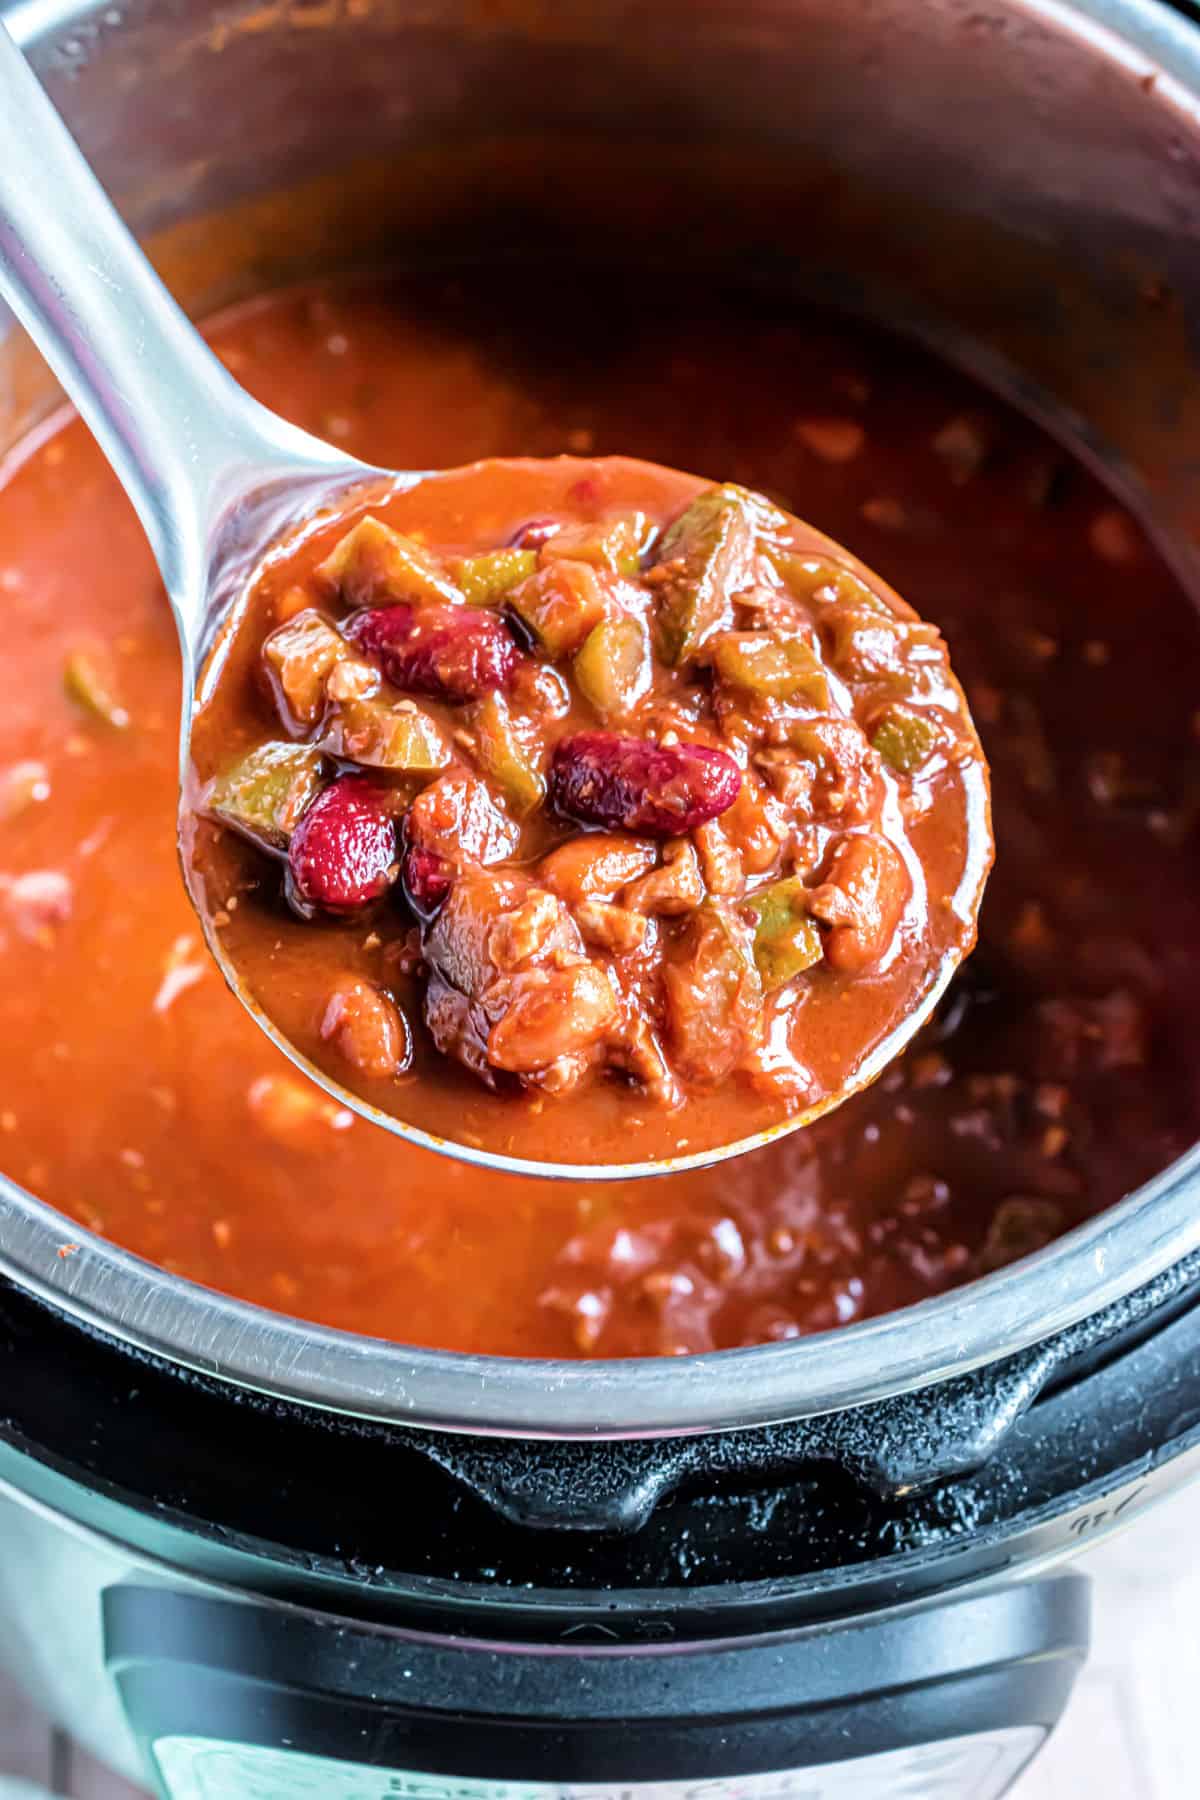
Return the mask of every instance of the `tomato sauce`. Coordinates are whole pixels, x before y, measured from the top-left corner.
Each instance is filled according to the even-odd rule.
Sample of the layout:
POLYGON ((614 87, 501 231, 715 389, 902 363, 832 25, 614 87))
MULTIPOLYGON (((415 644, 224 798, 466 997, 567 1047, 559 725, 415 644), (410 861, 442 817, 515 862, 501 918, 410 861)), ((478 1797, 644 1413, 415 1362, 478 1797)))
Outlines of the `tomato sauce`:
POLYGON ((1193 1141, 1200 1111, 1200 884, 1198 878, 1200 626, 1169 571, 1108 492, 1033 425, 924 354, 853 324, 756 300, 628 301, 558 273, 518 280, 480 304, 459 284, 429 277, 284 294, 216 322, 213 340, 241 381, 277 409, 385 467, 450 466, 486 456, 627 453, 759 489, 847 545, 943 629, 991 762, 997 855, 975 951, 922 1039, 875 1087, 811 1129, 733 1164, 667 1180, 562 1186, 488 1174, 402 1146, 300 1082, 224 989, 182 888, 175 850, 178 653, 166 603, 134 517, 82 426, 60 423, 12 455, 0 486, 0 587, 8 629, 0 726, 0 1168, 74 1220, 189 1278, 302 1317, 417 1344, 525 1355, 677 1353, 799 1335, 915 1301, 1014 1259, 1114 1202, 1193 1141))
POLYGON ((380 1108, 454 1142, 549 1163, 630 1165, 737 1143, 786 1118, 817 1115, 885 1067, 972 944, 991 848, 986 768, 938 632, 821 534, 751 492, 624 458, 493 459, 348 501, 274 548, 207 674, 191 745, 198 790, 184 857, 223 950, 256 1001, 311 1060, 380 1108))

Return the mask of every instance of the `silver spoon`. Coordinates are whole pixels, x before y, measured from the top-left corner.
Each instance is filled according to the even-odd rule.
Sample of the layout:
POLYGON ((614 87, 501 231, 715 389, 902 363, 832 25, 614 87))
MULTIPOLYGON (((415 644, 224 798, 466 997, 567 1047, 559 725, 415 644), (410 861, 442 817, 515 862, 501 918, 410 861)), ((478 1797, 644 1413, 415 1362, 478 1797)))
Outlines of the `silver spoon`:
MULTIPOLYGON (((291 425, 251 398, 228 373, 163 286, 111 204, 8 32, 0 24, 0 293, 34 341, 95 436, 135 507, 157 561, 177 627, 182 654, 181 793, 185 785, 198 673, 223 621, 265 551, 287 526, 361 485, 411 486, 425 477, 370 467, 291 425)), ((245 990, 202 906, 197 905, 210 950, 234 993, 264 1031, 303 1073, 343 1104, 412 1143, 494 1169, 558 1178, 611 1179, 677 1172, 725 1160, 795 1130, 845 1094, 735 1143, 668 1159, 603 1165, 546 1162, 505 1155, 439 1138, 370 1105, 302 1057, 245 990)), ((854 1088, 868 1084, 927 1020, 953 970, 856 1073, 854 1088)))

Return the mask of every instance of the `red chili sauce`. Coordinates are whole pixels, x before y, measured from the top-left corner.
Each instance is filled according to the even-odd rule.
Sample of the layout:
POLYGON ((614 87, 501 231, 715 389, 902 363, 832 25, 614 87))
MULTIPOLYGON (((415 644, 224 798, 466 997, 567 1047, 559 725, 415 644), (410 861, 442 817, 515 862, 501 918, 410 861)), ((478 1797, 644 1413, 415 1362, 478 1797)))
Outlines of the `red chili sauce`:
POLYGON ((733 1144, 786 1119, 814 1116, 883 1069, 970 948, 992 847, 984 760, 938 631, 833 543, 758 494, 626 458, 492 459, 338 505, 274 548, 212 662, 192 742, 200 811, 185 836, 202 904, 243 983, 296 1047, 376 1106, 455 1142, 553 1163, 624 1166, 733 1144))
POLYGON ((975 950, 921 1041, 869 1091, 779 1145, 706 1173, 627 1184, 551 1184, 496 1176, 410 1149, 340 1109, 294 1074, 223 987, 181 885, 175 849, 178 652, 166 605, 139 529, 90 438, 75 422, 42 435, 9 460, 0 489, 0 589, 9 626, 0 729, 0 1040, 7 1046, 0 1123, 2 1169, 81 1223, 192 1279, 313 1320, 424 1345, 531 1355, 680 1353, 802 1334, 913 1302, 1013 1260, 1114 1202, 1189 1145, 1200 1113, 1200 883, 1197 878, 1199 624, 1173 578, 1111 495, 1039 431, 953 371, 858 325, 751 302, 674 302, 657 313, 569 283, 515 280, 482 307, 435 279, 285 294, 217 322, 213 339, 240 379, 270 405, 384 467, 451 466, 490 456, 627 453, 760 490, 848 546, 944 630, 991 765, 997 854, 975 950))

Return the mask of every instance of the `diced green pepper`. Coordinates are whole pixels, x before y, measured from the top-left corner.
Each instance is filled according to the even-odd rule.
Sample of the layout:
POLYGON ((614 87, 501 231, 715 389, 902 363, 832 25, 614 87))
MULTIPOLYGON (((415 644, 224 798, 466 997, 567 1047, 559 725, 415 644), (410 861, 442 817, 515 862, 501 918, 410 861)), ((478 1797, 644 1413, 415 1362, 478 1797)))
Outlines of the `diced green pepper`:
POLYGON ((448 567, 468 604, 481 607, 496 606, 504 600, 510 590, 533 573, 537 565, 537 553, 533 550, 505 547, 475 555, 450 559, 448 567))
POLYGON ((573 670, 578 689, 603 718, 620 717, 630 712, 636 703, 648 691, 652 677, 652 659, 648 632, 643 620, 635 614, 620 613, 604 618, 593 628, 574 659, 573 670))
POLYGON ((212 815, 264 849, 280 852, 286 849, 297 823, 320 789, 323 764, 322 754, 316 747, 272 740, 249 752, 211 784, 205 806, 212 815))
POLYGON ((263 642, 262 655, 285 725, 307 729, 319 722, 325 707, 325 683, 332 669, 350 654, 346 642, 317 610, 308 608, 274 629, 263 642))
POLYGON ((854 571, 823 557, 786 550, 768 549, 769 559, 793 597, 802 601, 822 605, 844 604, 891 618, 895 616, 890 606, 854 571))
POLYGON ((806 640, 799 635, 769 632, 737 632, 722 636, 714 649, 713 660, 717 675, 729 685, 753 694, 779 699, 804 698, 822 710, 829 704, 828 682, 820 660, 806 640))
POLYGON ((819 927, 807 913, 805 884, 799 877, 791 877, 773 883, 748 899, 745 904, 755 919, 754 956, 765 992, 773 991, 821 960, 823 945, 819 927))
POLYGON ((408 701, 392 703, 368 697, 344 701, 331 709, 324 722, 320 744, 330 754, 364 766, 419 775, 433 774, 445 768, 451 759, 450 750, 437 724, 408 701))
POLYGON ((666 532, 658 553, 660 567, 669 572, 660 586, 659 623, 664 659, 673 666, 694 659, 710 637, 730 623, 732 595, 749 584, 753 574, 756 540, 751 495, 729 484, 700 494, 666 532))
POLYGON ((605 612, 607 602, 606 591, 596 570, 588 564, 565 558, 541 568, 509 593, 507 603, 528 627, 550 660, 557 661, 577 650, 605 612))
POLYGON ((888 707, 878 720, 870 740, 873 747, 894 770, 906 774, 913 774, 928 760, 939 740, 940 734, 936 724, 926 716, 897 705, 888 707))
POLYGON ((116 697, 106 674, 95 657, 87 651, 79 650, 68 655, 63 672, 64 690, 69 698, 84 711, 112 728, 123 730, 130 725, 130 715, 116 697))
POLYGON ((543 557, 546 562, 562 558, 587 562, 598 568, 627 577, 634 577, 640 572, 643 554, 653 539, 654 528, 645 514, 639 512, 598 523, 571 525, 558 532, 545 546, 543 557))
POLYGON ((377 606, 407 602, 455 603, 462 600, 461 593, 439 559, 417 541, 398 532, 369 514, 344 535, 315 572, 319 581, 353 607, 377 606))
POLYGON ((533 811, 541 804, 545 794, 545 782, 533 754, 518 733, 503 695, 491 693, 479 704, 473 716, 476 738, 476 756, 482 771, 496 783, 519 818, 533 811))

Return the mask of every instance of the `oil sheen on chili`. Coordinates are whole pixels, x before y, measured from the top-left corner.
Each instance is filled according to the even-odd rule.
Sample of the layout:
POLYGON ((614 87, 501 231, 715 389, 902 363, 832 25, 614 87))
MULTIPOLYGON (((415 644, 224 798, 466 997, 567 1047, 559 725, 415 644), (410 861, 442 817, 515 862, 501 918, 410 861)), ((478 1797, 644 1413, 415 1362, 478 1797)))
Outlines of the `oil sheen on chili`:
MULTIPOLYGON (((167 608, 137 523, 83 428, 60 419, 11 454, 0 480, 0 589, 7 627, 0 713, 0 1168, 63 1211, 63 1257, 87 1256, 89 1230, 202 1283, 314 1320, 423 1345, 531 1355, 670 1353, 784 1338, 909 1304, 1019 1257, 1117 1200, 1194 1142, 1200 1110, 1199 625, 1175 581, 1113 497, 1036 428, 952 370, 859 325, 768 303, 577 284, 560 270, 517 275, 486 295, 433 278, 296 293, 268 299, 213 326, 219 353, 265 402, 383 467, 430 468, 512 455, 601 457, 618 451, 705 471, 803 513, 859 554, 944 631, 990 763, 997 846, 978 941, 923 1036, 875 1085, 803 1131, 733 1163, 670 1179, 576 1185, 497 1176, 409 1147, 340 1108, 295 1074, 226 990, 183 890, 176 858, 178 652, 167 608)), ((263 898, 238 887, 219 897, 234 917, 263 898)), ((279 911, 286 933, 313 930, 279 911)))
POLYGON ((489 461, 363 497, 274 550, 209 673, 192 743, 202 817, 187 849, 203 904, 246 988, 298 1048, 376 1105, 446 1138, 525 1158, 622 1165, 736 1142, 785 1117, 816 1113, 884 1067, 893 1039, 971 948, 991 847, 986 768, 940 635, 857 562, 759 494, 622 458, 489 461))

